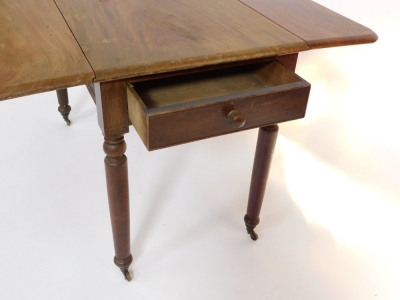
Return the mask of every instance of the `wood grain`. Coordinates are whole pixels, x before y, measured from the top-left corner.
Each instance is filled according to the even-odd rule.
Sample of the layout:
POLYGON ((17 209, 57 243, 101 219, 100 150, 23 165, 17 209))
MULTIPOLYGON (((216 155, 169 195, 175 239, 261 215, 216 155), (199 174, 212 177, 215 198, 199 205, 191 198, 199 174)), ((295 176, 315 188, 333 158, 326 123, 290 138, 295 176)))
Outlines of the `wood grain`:
POLYGON ((32 1, 14 0, 12 1, 0 1, 0 100, 83 84, 91 82, 94 75, 91 68, 54 2, 50 0, 38 0, 32 1))
POLYGON ((307 42, 311 49, 370 43, 374 42, 379 38, 372 30, 330 10, 310 0, 239 0, 253 9, 281 26, 307 42))
POLYGON ((147 117, 145 113, 146 106, 140 98, 140 97, 130 85, 128 88, 128 108, 129 118, 133 126, 145 145, 147 145, 149 137, 148 134, 148 123, 147 117))
POLYGON ((299 53, 295 53, 293 54, 281 56, 278 59, 279 62, 287 68, 293 72, 295 72, 299 53))
POLYGON ((241 61, 308 50, 306 43, 237 0, 199 0, 120 0, 116 1, 98 0, 55 0, 96 74, 96 81, 100 81, 139 76, 148 74, 161 73, 234 61, 241 61))
POLYGON ((106 156, 104 160, 105 164, 107 187, 110 213, 115 253, 114 262, 121 270, 124 274, 126 279, 130 282, 131 278, 128 270, 129 266, 132 262, 132 257, 130 253, 130 222, 129 199, 129 186, 128 173, 127 158, 124 153, 125 153, 127 147, 123 136, 116 138, 109 138, 105 136, 103 147, 106 156))
POLYGON ((148 150, 154 150, 189 142, 221 135, 259 127, 281 122, 303 118, 306 110, 310 87, 299 86, 301 83, 294 83, 291 89, 272 92, 268 94, 251 96, 252 97, 239 97, 233 100, 219 101, 214 104, 173 112, 162 114, 148 115, 148 133, 149 137, 148 144, 148 150), (228 113, 234 109, 238 109, 247 119, 246 124, 239 129, 234 128, 227 120, 228 113))
POLYGON ((249 233, 254 232, 254 228, 259 224, 260 220, 259 216, 260 214, 263 201, 270 168, 271 163, 279 129, 277 125, 273 125, 260 128, 259 129, 258 137, 253 166, 249 195, 247 210, 247 213, 244 218, 247 229, 249 233))
POLYGON ((121 80, 119 81, 114 81, 95 83, 94 86, 95 99, 97 110, 98 122, 104 136, 111 138, 117 138, 129 132, 129 127, 130 123, 129 119, 128 110, 126 84, 125 80, 121 80))
POLYGON ((263 80, 258 78, 251 69, 240 72, 235 72, 229 69, 209 72, 202 74, 192 74, 186 76, 187 80, 179 76, 175 78, 170 78, 159 81, 153 81, 140 84, 135 89, 140 95, 147 108, 165 107, 166 106, 215 97, 253 90, 267 87, 267 85, 263 80))
POLYGON ((217 70, 168 78, 133 84, 137 93, 148 108, 164 107, 188 102, 251 91, 268 87, 276 86, 300 81, 299 77, 292 73, 287 71, 283 66, 275 62, 267 63, 255 64, 217 70))
POLYGON ((209 71, 202 74, 194 74, 156 80, 129 85, 128 94, 128 108, 131 121, 149 151, 201 139, 258 127, 274 123, 287 121, 304 117, 310 88, 309 84, 277 62, 253 65, 229 68, 225 70, 209 71), (234 110, 238 110, 248 120, 239 128, 235 128, 228 120, 228 114, 234 110), (241 81, 237 82, 237 86, 232 87, 232 80, 237 76, 241 81), (208 78, 212 78, 211 82, 208 78))

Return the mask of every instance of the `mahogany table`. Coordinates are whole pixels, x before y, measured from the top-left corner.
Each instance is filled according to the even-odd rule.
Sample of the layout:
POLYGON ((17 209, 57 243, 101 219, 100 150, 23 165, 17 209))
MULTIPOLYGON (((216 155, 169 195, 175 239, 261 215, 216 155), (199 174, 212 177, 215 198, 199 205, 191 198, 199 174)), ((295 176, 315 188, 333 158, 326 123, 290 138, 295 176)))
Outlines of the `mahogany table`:
POLYGON ((0 100, 53 90, 57 90, 60 113, 70 126, 67 87, 86 85, 97 107, 99 125, 104 137, 105 164, 108 194, 115 250, 114 262, 121 270, 127 280, 132 280, 128 269, 132 261, 130 250, 128 180, 125 136, 132 124, 149 151, 206 138, 258 127, 259 132, 245 223, 248 232, 254 241, 258 238, 254 230, 258 223, 265 187, 278 130, 277 123, 304 117, 311 85, 294 73, 299 52, 314 49, 375 42, 378 37, 373 31, 309 0, 63 0, 1 1, 0 12, 0 100))

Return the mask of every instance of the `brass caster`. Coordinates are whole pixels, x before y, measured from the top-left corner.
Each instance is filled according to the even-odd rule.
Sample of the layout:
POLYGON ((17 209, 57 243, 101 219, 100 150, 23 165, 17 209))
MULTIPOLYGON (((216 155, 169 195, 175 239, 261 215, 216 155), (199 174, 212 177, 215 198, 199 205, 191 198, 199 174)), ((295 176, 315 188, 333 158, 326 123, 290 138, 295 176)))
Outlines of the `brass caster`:
POLYGON ((67 125, 70 126, 71 124, 71 122, 68 117, 65 117, 63 118, 67 125))
POLYGON ((69 116, 71 109, 70 105, 66 104, 68 105, 60 105, 58 108, 59 113, 60 113, 64 120, 67 124, 69 127, 71 123, 71 122, 68 117, 70 117, 69 116))
POLYGON ((252 240, 255 241, 258 239, 258 236, 256 232, 252 231, 253 232, 249 233, 252 240))
POLYGON ((114 262, 117 267, 119 267, 125 278, 128 282, 132 280, 132 278, 129 272, 129 266, 132 262, 133 259, 131 254, 126 258, 122 259, 115 257, 114 258, 114 262))
POLYGON ((255 233, 254 228, 249 228, 251 227, 246 226, 247 231, 253 241, 254 241, 258 240, 258 236, 256 232, 255 233))
POLYGON ((121 271, 124 275, 126 281, 127 280, 129 283, 132 279, 131 276, 129 272, 128 268, 124 269, 121 269, 121 271))

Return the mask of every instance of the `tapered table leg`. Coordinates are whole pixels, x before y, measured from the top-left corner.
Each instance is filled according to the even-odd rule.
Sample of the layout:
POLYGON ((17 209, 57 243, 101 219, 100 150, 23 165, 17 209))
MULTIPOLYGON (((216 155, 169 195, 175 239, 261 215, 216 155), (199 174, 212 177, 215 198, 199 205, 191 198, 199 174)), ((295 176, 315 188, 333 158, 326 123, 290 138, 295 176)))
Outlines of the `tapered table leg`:
POLYGON ((56 91, 59 105, 58 110, 67 124, 68 126, 72 123, 71 122, 68 117, 71 110, 71 108, 69 104, 68 94, 67 89, 61 89, 56 91))
POLYGON ((107 185, 110 213, 112 226, 115 254, 114 262, 121 270, 124 275, 126 280, 131 281, 131 277, 128 269, 132 261, 132 257, 130 253, 130 228, 129 205, 129 196, 128 177, 127 158, 124 154, 126 150, 126 144, 123 136, 118 138, 109 138, 105 137, 104 146, 104 150, 106 154, 105 161, 105 165, 107 185))
POLYGON ((263 200, 271 162, 275 145, 278 132, 278 125, 270 125, 259 129, 258 137, 253 168, 248 202, 247 213, 244 218, 247 230, 253 240, 258 240, 258 235, 254 232, 254 228, 261 222, 259 217, 263 200))

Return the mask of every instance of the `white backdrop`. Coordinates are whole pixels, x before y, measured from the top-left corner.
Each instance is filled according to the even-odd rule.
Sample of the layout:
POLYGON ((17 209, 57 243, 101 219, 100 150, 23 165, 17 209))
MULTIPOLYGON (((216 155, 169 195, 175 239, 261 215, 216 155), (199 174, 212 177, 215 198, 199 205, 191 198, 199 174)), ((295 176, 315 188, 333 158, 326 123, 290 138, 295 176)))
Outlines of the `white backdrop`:
POLYGON ((248 237, 243 224, 257 132, 253 130, 148 153, 132 127, 127 136, 131 200, 131 228, 133 281, 128 284, 113 263, 113 250, 103 165, 102 136, 97 124, 95 107, 84 87, 70 89, 72 127, 67 127, 58 113, 55 91, 0 103, 0 299, 266 299, 309 300, 400 299, 400 162, 398 70, 400 65, 397 53, 399 48, 400 6, 398 1, 320 0, 318 2, 373 29, 381 37, 376 44, 310 51, 300 54, 297 73, 313 84, 306 118, 281 125, 258 232, 260 239, 255 243, 248 237))

